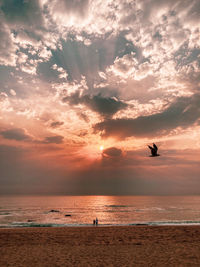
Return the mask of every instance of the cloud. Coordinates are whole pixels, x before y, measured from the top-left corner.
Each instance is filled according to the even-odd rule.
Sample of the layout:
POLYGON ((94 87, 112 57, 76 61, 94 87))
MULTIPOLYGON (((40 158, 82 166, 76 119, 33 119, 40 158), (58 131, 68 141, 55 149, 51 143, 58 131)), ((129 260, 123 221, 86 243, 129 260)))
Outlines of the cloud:
POLYGON ((35 27, 37 24, 37 26, 41 26, 42 22, 42 13, 40 9, 39 0, 24 1, 20 0, 3 0, 0 5, 2 13, 3 13, 5 20, 9 23, 14 26, 18 25, 28 27, 26 26, 31 26, 35 27))
POLYGON ((66 79, 68 75, 65 70, 61 67, 58 67, 55 63, 52 67, 53 70, 55 70, 60 74, 57 76, 61 79, 64 79, 62 78, 66 79))
POLYGON ((100 114, 101 116, 108 117, 112 116, 120 110, 125 109, 128 105, 125 103, 113 97, 102 97, 100 94, 95 96, 87 95, 85 95, 81 96, 79 92, 75 92, 77 93, 72 94, 69 96, 63 98, 63 102, 67 102, 71 105, 85 104, 83 105, 85 105, 92 110, 100 114))
POLYGON ((106 38, 102 38, 93 34, 91 35, 86 32, 80 33, 82 34, 68 32, 66 38, 61 40, 61 45, 58 45, 57 49, 52 51, 52 57, 49 62, 39 64, 39 70, 45 77, 55 75, 61 78, 65 78, 69 81, 80 81, 84 75, 88 86, 92 89, 95 82, 104 79, 101 74, 114 62, 115 58, 120 58, 126 55, 133 53, 135 54, 135 57, 139 57, 139 48, 135 47, 132 42, 127 40, 124 36, 125 34, 124 32, 114 35, 110 35, 106 38), (90 38, 91 43, 89 46, 85 44, 84 39, 90 38), (77 37, 81 35, 81 40, 77 37), (51 73, 48 75, 47 71, 51 73))
POLYGON ((50 136, 45 138, 43 142, 42 140, 42 143, 47 144, 59 144, 63 143, 63 141, 64 137, 59 135, 54 135, 56 136, 50 136))
POLYGON ((80 119, 86 121, 84 122, 89 123, 90 121, 89 117, 84 113, 82 112, 78 112, 77 114, 80 119))
POLYGON ((21 128, 11 128, 13 129, 4 130, 0 132, 0 135, 4 137, 5 139, 12 140, 29 142, 33 143, 42 144, 59 144, 63 143, 63 141, 64 137, 60 135, 50 136, 45 137, 45 139, 41 141, 36 139, 33 139, 33 137, 29 135, 25 129, 21 128))
POLYGON ((0 92, 0 102, 4 102, 8 97, 8 95, 6 93, 2 92, 0 92))
POLYGON ((32 140, 31 136, 27 134, 25 130, 21 128, 14 128, 12 129, 4 130, 0 132, 0 135, 4 137, 6 139, 20 141, 30 141, 32 140))
POLYGON ((53 2, 52 9, 53 14, 56 15, 56 18, 59 18, 63 20, 67 17, 69 18, 70 15, 74 15, 79 17, 83 19, 86 14, 89 6, 89 0, 78 0, 80 1, 72 0, 55 0, 51 2, 53 2))
POLYGON ((50 126, 53 128, 56 128, 63 125, 64 123, 65 122, 56 121, 54 122, 52 122, 50 126))
POLYGON ((122 156, 122 150, 118 148, 114 147, 109 147, 111 148, 104 149, 102 153, 103 158, 104 157, 113 158, 118 158, 122 156))
POLYGON ((104 137, 114 136, 118 138, 124 138, 132 136, 141 137, 151 137, 157 135, 167 134, 171 130, 180 127, 185 128, 193 125, 200 117, 200 95, 197 94, 192 97, 183 97, 179 98, 166 109, 162 112, 146 116, 141 116, 134 119, 130 119, 124 118, 120 119, 106 120, 95 125, 94 128, 95 131, 101 131, 104 137))
POLYGON ((2 65, 6 65, 15 66, 17 57, 15 53, 17 49, 17 47, 14 43, 14 39, 13 35, 10 30, 8 26, 0 21, 0 41, 1 39, 0 46, 0 64, 2 65))
MULTIPOLYGON (((77 173, 78 180, 72 179, 75 184, 74 190, 78 193, 148 193, 165 191, 165 182, 171 178, 169 192, 177 180, 177 193, 184 182, 186 190, 190 183, 196 191, 195 178, 198 182, 199 167, 198 163, 199 153, 189 154, 184 150, 184 156, 179 155, 177 161, 177 151, 193 147, 199 151, 200 107, 200 34, 200 2, 196 0, 189 1, 171 0, 144 0, 138 1, 116 0, 103 1, 99 0, 0 0, 0 79, 1 83, 0 94, 0 142, 10 145, 15 144, 19 147, 25 147, 27 151, 6 154, 6 147, 2 148, 1 165, 4 172, 0 179, 5 179, 9 189, 10 179, 16 179, 16 187, 21 183, 21 177, 24 176, 24 183, 34 184, 38 175, 38 190, 44 178, 44 189, 47 185, 46 181, 52 175, 52 171, 44 172, 32 165, 32 156, 44 169, 63 163, 62 178, 66 185, 58 184, 59 170, 54 172, 55 184, 65 191, 72 182, 67 183, 66 172, 70 168, 77 173), (148 157, 149 153, 146 143, 157 142, 162 156, 153 161, 148 157), (103 141, 106 148, 101 155, 98 148, 102 143, 101 136, 122 139, 117 143, 111 138, 103 141), (169 176, 170 164, 174 171, 174 177, 169 176), (47 164, 51 158, 53 164, 47 164), (66 161, 71 162, 66 168, 66 161), (165 147, 170 154, 166 155, 165 147), (144 151, 137 151, 142 147, 144 151), (178 149, 172 153, 171 149, 178 149), (190 155, 184 159, 185 154, 190 155), (123 184, 126 188, 123 192, 123 184)), ((1 183, 0 190, 3 191, 1 183)))
POLYGON ((10 88, 10 93, 12 96, 16 96, 16 94, 15 90, 11 89, 10 88))

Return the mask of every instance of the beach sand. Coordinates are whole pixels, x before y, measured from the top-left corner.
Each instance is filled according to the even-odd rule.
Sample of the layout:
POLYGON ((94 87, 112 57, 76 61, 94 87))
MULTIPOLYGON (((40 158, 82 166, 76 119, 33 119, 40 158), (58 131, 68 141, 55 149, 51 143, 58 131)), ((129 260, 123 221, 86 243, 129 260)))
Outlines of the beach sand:
POLYGON ((28 228, 6 229, 0 229, 0 266, 6 267, 31 266, 37 267, 38 266, 111 266, 200 266, 200 226, 157 226, 97 227, 77 227, 55 228, 28 228))

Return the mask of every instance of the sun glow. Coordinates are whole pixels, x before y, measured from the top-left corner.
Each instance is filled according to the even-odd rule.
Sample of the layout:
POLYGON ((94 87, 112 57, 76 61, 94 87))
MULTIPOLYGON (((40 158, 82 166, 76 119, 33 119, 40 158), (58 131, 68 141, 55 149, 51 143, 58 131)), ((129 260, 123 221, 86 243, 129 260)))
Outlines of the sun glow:
POLYGON ((100 147, 100 151, 103 151, 104 147, 102 144, 100 147))

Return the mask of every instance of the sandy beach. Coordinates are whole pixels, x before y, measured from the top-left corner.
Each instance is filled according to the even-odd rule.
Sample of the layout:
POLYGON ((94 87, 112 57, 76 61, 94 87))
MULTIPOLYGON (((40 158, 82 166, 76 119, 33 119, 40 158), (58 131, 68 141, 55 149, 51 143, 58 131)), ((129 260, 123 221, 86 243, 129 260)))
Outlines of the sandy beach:
POLYGON ((126 227, 92 227, 46 228, 29 228, 7 229, 0 229, 0 266, 4 267, 8 266, 12 267, 25 266, 117 266, 200 266, 200 226, 128 226, 126 227))

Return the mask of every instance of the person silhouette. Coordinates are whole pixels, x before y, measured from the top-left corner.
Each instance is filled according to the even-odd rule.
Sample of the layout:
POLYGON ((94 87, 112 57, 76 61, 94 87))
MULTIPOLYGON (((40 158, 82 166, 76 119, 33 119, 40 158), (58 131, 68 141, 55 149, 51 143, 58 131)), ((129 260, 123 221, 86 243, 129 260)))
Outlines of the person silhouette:
POLYGON ((96 218, 96 226, 98 226, 98 218, 96 218))

